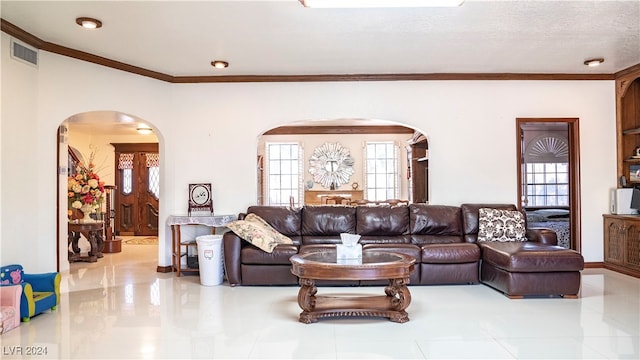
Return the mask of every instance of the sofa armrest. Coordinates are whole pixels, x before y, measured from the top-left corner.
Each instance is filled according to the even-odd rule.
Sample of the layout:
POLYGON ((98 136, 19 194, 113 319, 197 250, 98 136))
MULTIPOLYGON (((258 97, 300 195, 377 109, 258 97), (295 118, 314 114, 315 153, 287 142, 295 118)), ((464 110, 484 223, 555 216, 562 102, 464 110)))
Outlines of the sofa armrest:
POLYGON ((242 285, 241 272, 241 249, 243 240, 233 232, 229 231, 223 234, 223 238, 224 260, 225 272, 228 281, 231 286, 242 285))
POLYGON ((13 307, 17 309, 17 314, 19 314, 20 299, 22 292, 22 287, 19 285, 13 285, 9 286, 0 286, 0 306, 8 306, 13 307))
POLYGON ((548 245, 557 245, 557 235, 555 231, 551 229, 545 228, 528 228, 526 231, 526 237, 528 241, 537 242, 548 245))
POLYGON ((13 285, 9 286, 0 286, 0 306, 13 309, 14 316, 13 319, 13 324, 10 325, 4 324, 8 326, 1 329, 0 333, 8 331, 10 329, 20 326, 20 309, 22 289, 22 285, 13 285))

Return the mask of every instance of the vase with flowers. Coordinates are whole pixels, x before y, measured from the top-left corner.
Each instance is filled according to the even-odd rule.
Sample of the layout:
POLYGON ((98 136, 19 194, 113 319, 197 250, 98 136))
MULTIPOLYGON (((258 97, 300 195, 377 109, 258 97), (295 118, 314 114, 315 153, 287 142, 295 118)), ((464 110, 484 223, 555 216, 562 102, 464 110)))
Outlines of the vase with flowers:
POLYGON ((88 166, 81 162, 77 166, 75 175, 68 178, 68 196, 70 209, 79 209, 85 216, 79 221, 84 222, 94 222, 90 215, 102 206, 105 195, 104 182, 100 181, 100 178, 96 172, 94 163, 93 162, 94 154, 91 154, 88 166))

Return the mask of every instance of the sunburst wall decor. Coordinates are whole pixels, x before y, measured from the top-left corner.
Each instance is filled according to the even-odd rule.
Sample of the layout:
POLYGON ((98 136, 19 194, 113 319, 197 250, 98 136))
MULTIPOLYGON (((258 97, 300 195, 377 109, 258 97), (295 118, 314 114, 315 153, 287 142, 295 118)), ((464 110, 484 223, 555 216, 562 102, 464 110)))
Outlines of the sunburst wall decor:
POLYGON ((325 188, 329 188, 332 184, 336 187, 349 182, 350 177, 355 173, 353 168, 354 160, 349 150, 338 143, 325 143, 315 149, 309 161, 309 172, 313 177, 314 182, 320 184, 325 188))

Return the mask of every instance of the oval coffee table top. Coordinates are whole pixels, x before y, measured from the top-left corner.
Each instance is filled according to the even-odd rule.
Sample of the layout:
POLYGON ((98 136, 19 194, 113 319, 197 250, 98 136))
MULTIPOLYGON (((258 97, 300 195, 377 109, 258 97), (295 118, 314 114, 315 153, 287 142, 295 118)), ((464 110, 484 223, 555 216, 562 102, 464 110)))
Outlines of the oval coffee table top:
POLYGON ((290 259, 292 266, 291 272, 300 278, 319 279, 342 280, 376 280, 383 279, 404 278, 409 277, 410 273, 414 270, 415 258, 405 254, 380 251, 363 251, 361 262, 356 260, 337 261, 336 251, 324 251, 312 252, 294 255, 290 259))

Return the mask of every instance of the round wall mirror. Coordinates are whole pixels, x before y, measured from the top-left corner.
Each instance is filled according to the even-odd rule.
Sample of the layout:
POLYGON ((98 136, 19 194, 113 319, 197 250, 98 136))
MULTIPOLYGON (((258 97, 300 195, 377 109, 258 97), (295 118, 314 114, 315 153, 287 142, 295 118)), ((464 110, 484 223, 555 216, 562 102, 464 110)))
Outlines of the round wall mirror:
POLYGON ((354 173, 353 165, 354 161, 350 154, 350 151, 338 143, 325 143, 315 149, 309 161, 309 173, 313 176, 313 180, 325 188, 329 188, 332 184, 336 187, 348 183, 350 178, 354 173))

